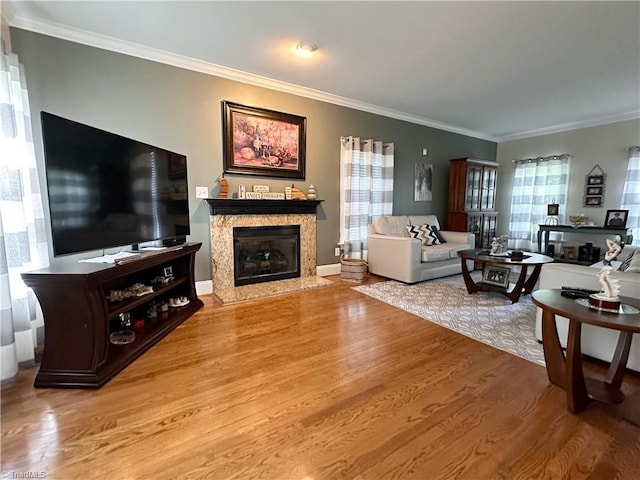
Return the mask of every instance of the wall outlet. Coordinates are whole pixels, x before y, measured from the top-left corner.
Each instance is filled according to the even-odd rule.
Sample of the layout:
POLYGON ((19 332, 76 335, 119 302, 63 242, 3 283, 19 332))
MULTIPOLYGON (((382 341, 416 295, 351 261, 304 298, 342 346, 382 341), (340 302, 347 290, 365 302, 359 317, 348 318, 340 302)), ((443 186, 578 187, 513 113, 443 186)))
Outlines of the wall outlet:
POLYGON ((209 190, 208 187, 204 186, 196 186, 196 198, 204 199, 208 198, 209 194, 209 190))
POLYGON ((340 247, 335 247, 335 249, 334 253, 336 257, 339 257, 341 253, 341 251, 340 247))

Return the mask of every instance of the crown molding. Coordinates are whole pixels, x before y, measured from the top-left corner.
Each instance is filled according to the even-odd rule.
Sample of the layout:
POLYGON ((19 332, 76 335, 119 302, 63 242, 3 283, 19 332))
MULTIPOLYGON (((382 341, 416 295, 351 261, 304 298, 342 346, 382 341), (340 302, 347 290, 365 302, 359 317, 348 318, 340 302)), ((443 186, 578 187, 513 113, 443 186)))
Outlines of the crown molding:
POLYGON ((89 46, 206 74, 220 77, 256 86, 370 113, 463 135, 495 142, 493 137, 484 133, 461 128, 371 104, 288 83, 188 57, 118 39, 55 23, 31 18, 21 15, 13 15, 9 24, 13 27, 89 46))
POLYGON ((549 127, 542 128, 496 137, 495 141, 499 143, 533 137, 557 133, 584 128, 603 125, 636 119, 640 119, 640 110, 635 110, 629 112, 597 118, 585 121, 567 123, 549 127))
POLYGON ((2 3, 2 15, 6 23, 13 27, 97 48, 231 80, 323 102, 349 108, 428 127, 498 143, 544 135, 640 118, 640 110, 583 121, 569 123, 498 136, 457 127, 430 119, 413 115, 379 106, 280 81, 227 67, 145 46, 103 35, 47 21, 36 19, 17 13, 9 1, 2 3))

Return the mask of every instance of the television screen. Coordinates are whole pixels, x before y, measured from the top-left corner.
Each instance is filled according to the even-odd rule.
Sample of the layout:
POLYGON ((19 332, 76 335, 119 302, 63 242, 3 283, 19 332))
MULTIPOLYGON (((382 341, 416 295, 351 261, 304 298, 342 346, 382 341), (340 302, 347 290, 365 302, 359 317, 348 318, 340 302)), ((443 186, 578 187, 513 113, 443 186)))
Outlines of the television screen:
POLYGON ((184 237, 190 233, 189 218, 186 156, 73 121, 45 112, 41 113, 45 163, 54 256, 156 241, 184 241, 184 237))

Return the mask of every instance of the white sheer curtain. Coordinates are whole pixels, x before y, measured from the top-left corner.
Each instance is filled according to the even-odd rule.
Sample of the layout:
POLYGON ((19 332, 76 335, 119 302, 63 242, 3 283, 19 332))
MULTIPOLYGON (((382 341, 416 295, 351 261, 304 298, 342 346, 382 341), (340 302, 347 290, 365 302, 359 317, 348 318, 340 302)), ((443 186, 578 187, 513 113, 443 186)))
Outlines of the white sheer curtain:
POLYGON ((640 146, 628 147, 629 155, 629 159, 620 208, 629 211, 627 218, 626 228, 632 228, 632 233, 634 237, 633 245, 640 245, 640 146))
POLYGON ((393 206, 394 144, 368 139, 363 141, 358 137, 342 137, 340 165, 341 169, 341 197, 340 201, 341 217, 341 236, 340 243, 344 246, 344 250, 348 257, 355 258, 367 259, 367 225, 382 215, 391 215, 393 206))
POLYGON ((8 380, 17 374, 19 366, 33 364, 38 339, 42 340, 44 333, 44 325, 41 312, 32 291, 25 286, 19 273, 48 265, 48 253, 40 191, 33 145, 29 106, 24 73, 16 55, 9 52, 9 42, 2 28, 2 50, 0 70, 0 293, 0 344, 1 380, 8 380))
MULTIPOLYGON (((559 203, 559 212, 558 221, 562 224, 566 214, 566 204, 568 189, 569 167, 570 155, 564 154, 534 159, 518 160, 514 176, 509 227, 510 244, 513 248, 524 249, 533 251, 537 249, 537 233, 539 229, 539 224, 544 224, 547 217, 547 205, 551 203, 559 203)), ((558 241, 552 232, 550 241, 558 241)))

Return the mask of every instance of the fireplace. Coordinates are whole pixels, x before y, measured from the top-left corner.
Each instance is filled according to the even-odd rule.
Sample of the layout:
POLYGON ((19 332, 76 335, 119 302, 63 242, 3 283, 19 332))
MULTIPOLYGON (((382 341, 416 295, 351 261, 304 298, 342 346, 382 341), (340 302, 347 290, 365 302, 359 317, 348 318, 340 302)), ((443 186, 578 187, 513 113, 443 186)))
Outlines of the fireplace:
POLYGON ((300 277, 300 225, 295 225, 278 226, 240 227, 233 227, 234 261, 234 278, 235 286, 239 286, 285 279, 300 277))
MULTIPOLYGON (((316 207, 323 201, 319 200, 260 200, 238 199, 207 199, 210 208, 211 250, 213 285, 213 293, 223 304, 260 298, 327 285, 332 282, 316 275, 316 207), (270 264, 260 264, 265 271, 255 275, 261 279, 256 283, 245 284, 237 283, 236 274, 237 266, 235 262, 236 237, 245 227, 264 232, 269 236, 281 227, 286 229, 295 228, 297 232, 297 255, 292 255, 297 261, 297 266, 288 265, 284 269, 287 275, 296 270, 295 277, 279 279, 271 275, 276 267, 272 266, 272 253, 268 253, 270 264), (259 230, 266 226, 268 230, 259 230)), ((255 255, 262 251, 263 259, 265 249, 259 245, 244 249, 251 255, 255 255)), ((258 272, 259 265, 245 265, 245 272, 240 274, 242 283, 253 268, 258 272)), ((276 248, 289 251, 290 246, 276 248)))

